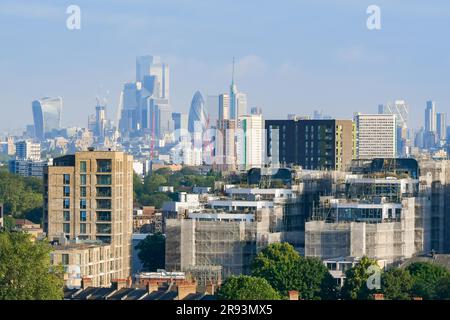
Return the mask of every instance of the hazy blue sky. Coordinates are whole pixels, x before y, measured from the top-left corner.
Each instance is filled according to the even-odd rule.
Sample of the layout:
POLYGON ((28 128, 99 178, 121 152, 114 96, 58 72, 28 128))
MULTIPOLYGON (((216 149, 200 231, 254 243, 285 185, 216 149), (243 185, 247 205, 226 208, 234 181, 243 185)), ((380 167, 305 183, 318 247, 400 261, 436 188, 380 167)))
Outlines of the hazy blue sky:
POLYGON ((228 91, 233 55, 237 60, 236 82, 239 90, 247 93, 249 105, 261 107, 266 118, 284 118, 288 113, 311 114, 314 109, 323 109, 325 113, 340 118, 351 118, 354 111, 377 112, 377 104, 404 98, 410 105, 412 125, 422 124, 425 101, 431 98, 436 100, 438 110, 450 113, 450 1, 394 0, 275 1, 255 0, 174 0, 42 1, 0 0, 0 129, 23 127, 32 121, 31 100, 45 96, 63 96, 63 125, 87 125, 87 115, 93 112, 97 92, 109 92, 109 117, 115 118, 119 93, 124 82, 135 80, 135 56, 145 54, 160 55, 171 67, 171 100, 174 110, 187 111, 193 94, 198 88, 205 95, 228 91), (371 3, 381 6, 382 30, 370 32, 366 27, 366 9, 371 3), (82 12, 81 30, 71 31, 66 28, 66 7, 71 4, 80 5, 82 12))

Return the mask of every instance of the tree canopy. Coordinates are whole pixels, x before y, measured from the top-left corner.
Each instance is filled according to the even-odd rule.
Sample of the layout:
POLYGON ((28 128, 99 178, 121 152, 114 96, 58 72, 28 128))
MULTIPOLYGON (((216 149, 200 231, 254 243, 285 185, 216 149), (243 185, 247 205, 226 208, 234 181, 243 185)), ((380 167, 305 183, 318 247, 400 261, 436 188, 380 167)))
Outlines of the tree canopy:
POLYGON ((63 286, 64 284, 62 267, 52 267, 50 263, 51 246, 45 241, 32 241, 30 235, 22 232, 0 232, 0 300, 58 300, 63 298, 63 286))
POLYGON ((155 271, 158 269, 163 269, 165 266, 165 237, 161 233, 157 233, 152 235, 147 236, 144 240, 140 241, 135 248, 139 251, 138 256, 142 263, 144 268, 149 271, 155 271))
POLYGON ((286 297, 289 290, 297 290, 302 299, 336 299, 338 290, 336 282, 321 261, 315 258, 304 258, 295 250, 293 246, 287 243, 274 243, 263 249, 255 258, 252 265, 252 275, 266 279, 271 286, 282 296, 286 297))
POLYGON ((280 296, 271 286, 268 281, 262 278, 243 275, 238 276, 232 276, 227 279, 221 286, 218 292, 218 298, 221 300, 279 300, 280 296))
POLYGON ((412 294, 417 297, 421 297, 426 300, 431 299, 435 299, 446 298, 444 297, 440 297, 436 290, 441 279, 448 277, 450 274, 448 270, 441 266, 437 265, 433 263, 425 262, 416 262, 409 265, 406 269, 412 277, 414 283, 412 289, 412 294))
POLYGON ((26 218, 31 220, 36 223, 41 223, 43 200, 43 180, 36 178, 20 177, 20 176, 4 171, 0 171, 0 203, 4 203, 4 209, 6 214, 11 214, 16 218, 26 218), (38 216, 35 212, 39 212, 38 216))
POLYGON ((370 299, 371 295, 377 291, 373 289, 368 288, 367 281, 373 273, 370 267, 372 266, 376 268, 378 266, 376 261, 365 256, 354 266, 354 267, 346 271, 346 278, 343 286, 341 289, 341 296, 343 299, 356 300, 361 300, 370 299))
POLYGON ((412 296, 412 288, 414 283, 414 279, 407 270, 399 268, 393 268, 389 270, 382 273, 381 280, 381 285, 382 291, 386 299, 391 300, 410 300, 412 296))

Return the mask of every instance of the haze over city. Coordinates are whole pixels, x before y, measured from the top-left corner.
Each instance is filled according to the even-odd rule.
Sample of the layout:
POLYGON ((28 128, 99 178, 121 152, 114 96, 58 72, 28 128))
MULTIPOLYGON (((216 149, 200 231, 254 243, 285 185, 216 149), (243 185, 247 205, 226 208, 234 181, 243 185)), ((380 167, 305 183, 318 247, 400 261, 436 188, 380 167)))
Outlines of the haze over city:
POLYGON ((171 103, 174 111, 187 112, 194 92, 198 89, 205 95, 227 91, 231 78, 232 56, 236 57, 236 82, 240 91, 248 93, 248 106, 262 108, 266 118, 285 118, 288 113, 311 115, 314 110, 322 110, 333 117, 351 119, 354 112, 377 113, 377 105, 398 99, 406 100, 410 109, 410 127, 418 127, 423 124, 425 101, 433 99, 440 110, 448 112, 450 103, 449 85, 450 45, 445 36, 450 26, 450 4, 445 1, 434 1, 432 7, 421 1, 409 1, 408 5, 390 1, 376 1, 381 10, 381 30, 371 31, 366 28, 366 8, 372 1, 285 1, 281 4, 270 1, 99 1, 76 1, 81 10, 81 30, 66 29, 66 8, 72 1, 46 1, 34 2, 5 0, 0 5, 0 83, 2 98, 1 130, 20 128, 32 123, 31 101, 46 96, 61 96, 63 100, 62 126, 84 126, 96 103, 96 96, 107 97, 108 117, 115 120, 119 95, 125 82, 134 81, 136 55, 160 55, 171 67, 171 103))

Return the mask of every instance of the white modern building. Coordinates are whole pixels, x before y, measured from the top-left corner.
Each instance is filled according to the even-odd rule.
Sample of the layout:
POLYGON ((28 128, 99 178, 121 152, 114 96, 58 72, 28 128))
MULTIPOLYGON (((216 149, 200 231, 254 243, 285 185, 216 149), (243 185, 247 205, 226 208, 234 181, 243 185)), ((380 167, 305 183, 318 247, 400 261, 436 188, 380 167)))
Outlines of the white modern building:
POLYGON ((397 145, 396 134, 397 130, 396 121, 396 116, 389 114, 363 114, 357 113, 355 114, 356 132, 356 151, 358 160, 359 159, 390 158, 395 158, 397 153, 396 147, 397 145))
POLYGON ((248 170, 255 167, 260 168, 263 163, 263 147, 265 144, 263 140, 264 134, 264 122, 261 114, 254 114, 252 115, 246 115, 238 117, 238 128, 237 143, 236 147, 237 151, 237 162, 239 169, 248 170))

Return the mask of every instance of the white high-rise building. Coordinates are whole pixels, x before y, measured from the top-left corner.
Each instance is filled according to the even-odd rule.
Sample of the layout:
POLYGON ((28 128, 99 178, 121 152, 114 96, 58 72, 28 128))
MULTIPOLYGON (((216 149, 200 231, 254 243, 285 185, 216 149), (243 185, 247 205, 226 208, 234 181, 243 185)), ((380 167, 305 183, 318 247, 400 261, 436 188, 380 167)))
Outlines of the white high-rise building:
POLYGON ((226 120, 230 119, 230 97, 228 94, 224 93, 224 94, 219 95, 219 121, 226 120))
POLYGON ((246 115, 238 117, 238 129, 236 149, 237 153, 237 164, 240 170, 248 170, 256 167, 260 168, 262 166, 263 158, 263 147, 264 145, 263 140, 264 124, 262 114, 256 114, 254 115, 246 115))
POLYGON ((355 113, 356 132, 357 154, 358 159, 390 158, 396 158, 396 116, 387 114, 377 115, 355 113))
POLYGON ((35 143, 31 141, 27 140, 29 141, 22 141, 18 142, 15 144, 16 148, 16 159, 19 160, 26 160, 39 161, 41 158, 41 147, 40 143, 35 143))
POLYGON ((427 104, 425 112, 425 132, 436 132, 436 109, 435 102, 430 100, 431 101, 427 101, 427 104))

